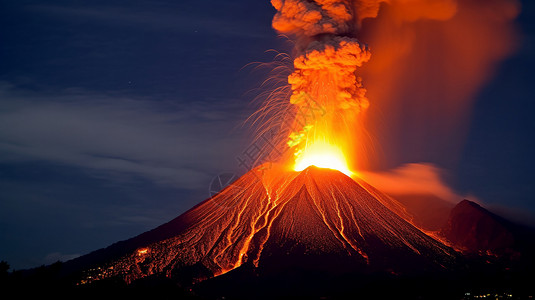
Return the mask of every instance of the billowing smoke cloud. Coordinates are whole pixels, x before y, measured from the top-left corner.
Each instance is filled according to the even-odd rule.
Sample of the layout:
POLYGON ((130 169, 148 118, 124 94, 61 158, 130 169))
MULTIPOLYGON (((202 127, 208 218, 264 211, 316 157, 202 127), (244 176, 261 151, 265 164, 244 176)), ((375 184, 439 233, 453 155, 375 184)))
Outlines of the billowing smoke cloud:
POLYGON ((335 36, 326 41, 310 43, 306 53, 296 58, 294 62, 295 72, 289 76, 288 81, 292 86, 294 92, 290 101, 295 104, 300 104, 300 99, 303 93, 316 94, 316 99, 322 100, 322 105, 328 105, 330 101, 336 100, 336 108, 345 109, 356 107, 359 111, 363 108, 367 108, 368 102, 364 95, 365 91, 362 87, 360 78, 357 77, 355 73, 357 68, 370 59, 370 53, 364 48, 357 41, 353 39, 335 36), (337 92, 328 99, 322 99, 326 90, 323 86, 328 84, 333 84, 328 88, 337 92), (325 80, 322 82, 316 82, 321 79, 325 80))
POLYGON ((272 4, 278 12, 273 19, 273 26, 277 31, 285 33, 291 33, 301 37, 306 36, 310 37, 322 34, 329 34, 338 35, 351 30, 353 17, 349 1, 339 0, 317 0, 313 1, 299 0, 271 0, 272 4))
POLYGON ((289 145, 296 148, 296 156, 303 151, 303 144, 311 143, 310 136, 317 138, 326 135, 347 150, 351 148, 351 165, 360 170, 394 170, 380 173, 363 173, 365 179, 388 193, 399 194, 423 193, 458 201, 459 197, 441 180, 440 169, 429 164, 409 164, 393 169, 408 162, 423 161, 454 167, 462 146, 470 111, 479 89, 492 75, 499 62, 515 49, 515 28, 513 22, 519 11, 519 3, 515 0, 271 0, 277 11, 272 27, 296 40, 294 71, 288 78, 292 91, 291 102, 299 111, 310 104, 310 98, 326 113, 312 122, 298 122, 302 125, 299 132, 290 135, 289 145))
MULTIPOLYGON (((311 98, 332 115, 315 121, 316 130, 329 131, 329 136, 336 136, 336 143, 354 151, 351 156, 353 167, 372 170, 391 169, 408 162, 427 161, 454 168, 461 150, 471 108, 479 90, 491 77, 499 62, 514 50, 516 37, 514 21, 519 11, 519 3, 515 0, 271 0, 277 10, 272 27, 296 40, 294 72, 288 79, 292 89, 291 103, 299 109, 310 104, 302 100, 311 98)), ((290 136, 290 146, 301 145, 305 135, 310 135, 310 127, 306 127, 300 132, 290 136)), ((422 172, 434 179, 433 172, 422 172)))
POLYGON ((354 123, 359 120, 357 116, 368 107, 369 103, 365 95, 366 91, 363 87, 361 79, 356 74, 357 69, 370 59, 371 55, 366 45, 359 42, 354 36, 357 25, 352 1, 343 0, 317 0, 313 1, 297 0, 272 0, 272 4, 278 11, 273 20, 273 26, 277 31, 295 37, 297 56, 294 61, 294 71, 288 78, 292 91, 290 101, 296 107, 295 130, 290 136, 289 146, 296 149, 294 153, 298 156, 309 146, 320 140, 339 145, 348 143, 352 138, 354 123), (317 113, 313 115, 307 114, 303 115, 298 112, 309 111, 312 106, 317 113), (320 117, 316 111, 321 111, 320 117))

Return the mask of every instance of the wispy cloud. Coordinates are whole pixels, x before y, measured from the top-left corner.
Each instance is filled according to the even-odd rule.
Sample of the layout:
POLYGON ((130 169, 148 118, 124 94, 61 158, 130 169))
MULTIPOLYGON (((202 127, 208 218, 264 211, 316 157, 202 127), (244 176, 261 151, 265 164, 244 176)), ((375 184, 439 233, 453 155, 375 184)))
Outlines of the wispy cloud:
POLYGON ((238 133, 229 133, 238 122, 234 113, 237 103, 227 102, 221 103, 155 101, 105 96, 82 92, 68 92, 45 96, 14 91, 5 86, 0 91, 0 162, 9 163, 20 161, 45 161, 83 168, 98 176, 140 176, 158 184, 182 188, 195 189, 207 183, 215 172, 236 166, 233 159, 242 144, 238 133))

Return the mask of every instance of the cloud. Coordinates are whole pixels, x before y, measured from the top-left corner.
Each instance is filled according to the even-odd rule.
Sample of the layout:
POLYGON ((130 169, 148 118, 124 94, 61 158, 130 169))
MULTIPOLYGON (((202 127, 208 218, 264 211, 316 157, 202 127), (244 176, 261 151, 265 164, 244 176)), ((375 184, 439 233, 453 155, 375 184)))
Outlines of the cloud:
POLYGON ((237 104, 230 101, 214 103, 201 101, 187 102, 156 101, 99 95, 81 91, 42 95, 12 90, 4 84, 0 89, 0 162, 7 163, 34 161, 43 161, 83 168, 93 175, 114 178, 129 176, 141 177, 161 185, 190 189, 194 189, 206 184, 214 173, 236 167, 234 157, 239 154, 241 140, 239 134, 230 132, 237 122, 235 113, 237 104))
POLYGON ((383 172, 364 172, 360 173, 361 177, 367 182, 384 192, 391 195, 434 195, 441 199, 450 201, 456 203, 463 199, 464 197, 454 192, 443 180, 444 171, 437 167, 431 164, 417 163, 412 163, 403 165, 395 169, 383 172))

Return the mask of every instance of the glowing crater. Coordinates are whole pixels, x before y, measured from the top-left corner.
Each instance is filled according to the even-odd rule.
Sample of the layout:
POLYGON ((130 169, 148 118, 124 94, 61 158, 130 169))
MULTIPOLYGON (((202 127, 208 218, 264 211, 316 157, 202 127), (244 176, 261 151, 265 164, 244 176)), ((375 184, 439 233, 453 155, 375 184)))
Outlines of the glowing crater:
POLYGON ((306 147, 301 154, 297 157, 294 168, 295 171, 301 171, 310 166, 315 166, 321 168, 325 168, 337 170, 349 176, 353 175, 349 168, 345 157, 341 149, 334 145, 324 142, 315 142, 315 143, 306 147))

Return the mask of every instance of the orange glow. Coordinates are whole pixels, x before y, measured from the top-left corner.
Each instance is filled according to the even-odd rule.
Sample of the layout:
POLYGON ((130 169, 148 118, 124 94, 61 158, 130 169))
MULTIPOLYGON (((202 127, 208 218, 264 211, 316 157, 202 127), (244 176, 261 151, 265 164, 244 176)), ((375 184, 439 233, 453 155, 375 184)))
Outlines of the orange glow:
POLYGON ((479 90, 494 73, 499 63, 515 49, 517 36, 514 19, 520 8, 517 0, 480 0, 460 1, 438 0, 390 0, 379 9, 379 2, 373 11, 369 5, 362 5, 357 15, 367 17, 358 36, 373 49, 373 59, 360 70, 373 104, 366 116, 366 127, 377 139, 367 144, 370 152, 379 147, 385 152, 375 154, 358 166, 370 169, 381 169, 405 161, 429 160, 444 163, 458 163, 464 145, 471 112, 479 90), (441 136, 439 140, 428 139, 429 136, 441 136))
POLYGON ((311 6, 302 1, 271 1, 278 11, 273 21, 273 27, 280 32, 286 34, 295 34, 299 37, 307 37, 302 41, 313 41, 306 44, 298 45, 298 53, 293 62, 293 73, 288 76, 291 92, 289 99, 294 114, 287 142, 295 160, 289 163, 296 170, 302 170, 311 165, 338 170, 348 175, 352 174, 349 167, 358 164, 359 148, 362 141, 355 138, 362 130, 362 121, 369 104, 361 78, 357 74, 358 68, 371 59, 371 53, 366 45, 354 38, 340 34, 352 27, 351 9, 348 2, 337 0, 318 0, 311 6), (321 39, 315 40, 316 35, 324 34, 321 39))
POLYGON ((296 158, 296 162, 294 168, 295 171, 301 171, 312 165, 321 168, 325 168, 337 170, 351 177, 352 172, 350 171, 345 157, 341 149, 334 145, 324 142, 317 142, 305 148, 301 155, 296 158))
POLYGON ((144 255, 148 253, 149 249, 147 248, 141 248, 137 250, 138 255, 144 255))
MULTIPOLYGON (((352 170, 379 169, 407 159, 453 161, 457 158, 466 134, 465 130, 477 91, 493 74, 498 63, 516 48, 518 36, 515 32, 514 20, 520 11, 519 0, 355 0, 270 0, 276 11, 272 25, 273 29, 295 41, 293 72, 287 79, 291 89, 276 90, 275 95, 290 96, 290 105, 297 115, 311 109, 317 114, 316 106, 321 107, 330 119, 321 121, 328 134, 322 136, 343 150, 352 170), (436 141, 425 138, 432 135, 444 137, 436 141), (373 48, 373 59, 369 59, 373 48), (415 141, 408 145, 407 140, 415 141)), ((295 154, 304 147, 298 143, 310 144, 314 142, 307 139, 307 131, 318 120, 317 115, 308 114, 292 124, 289 145, 295 154)), ((273 112, 278 108, 268 105, 264 111, 273 112)))
POLYGON ((292 130, 288 137, 287 145, 293 150, 295 161, 291 162, 296 170, 302 170, 311 165, 323 168, 337 169, 351 177, 350 165, 355 166, 358 162, 355 154, 358 150, 358 141, 354 138, 362 129, 361 122, 369 103, 365 95, 365 90, 360 79, 356 74, 357 68, 370 59, 370 53, 366 47, 354 39, 344 38, 334 38, 327 43, 310 48, 294 60, 294 71, 288 78, 292 91, 290 102, 294 107, 295 113, 292 130))

